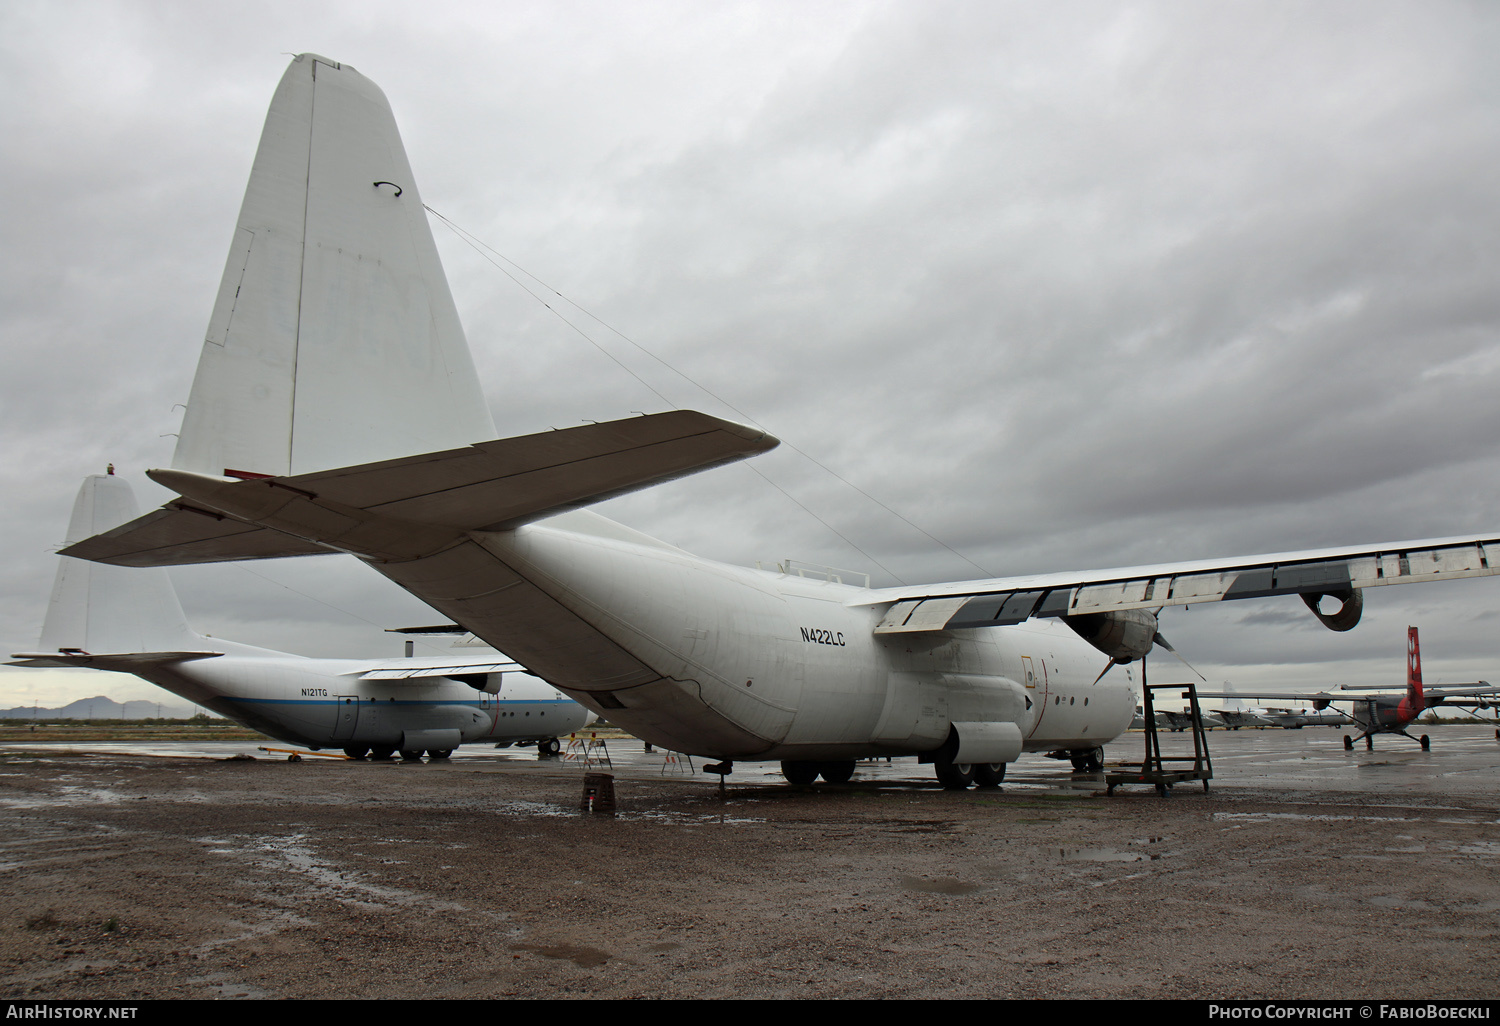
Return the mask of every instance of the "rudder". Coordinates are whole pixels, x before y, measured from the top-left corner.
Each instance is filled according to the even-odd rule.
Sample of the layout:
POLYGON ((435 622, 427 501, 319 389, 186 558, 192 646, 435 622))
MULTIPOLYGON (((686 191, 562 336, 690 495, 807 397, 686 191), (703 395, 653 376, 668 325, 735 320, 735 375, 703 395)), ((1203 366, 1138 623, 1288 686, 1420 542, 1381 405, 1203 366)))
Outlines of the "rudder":
MULTIPOLYGON (((60 560, 39 644, 43 653, 75 648, 94 653, 139 653, 202 647, 202 640, 188 626, 173 585, 164 569, 139 569, 110 566, 63 556, 60 560)), ((87 477, 77 495, 67 535, 68 545, 136 518, 139 508, 129 484, 112 473, 87 477)))
POLYGON ((198 473, 285 476, 447 449, 494 438, 495 432, 391 109, 381 89, 354 69, 310 53, 298 56, 283 75, 270 106, 202 350, 172 466, 198 473))

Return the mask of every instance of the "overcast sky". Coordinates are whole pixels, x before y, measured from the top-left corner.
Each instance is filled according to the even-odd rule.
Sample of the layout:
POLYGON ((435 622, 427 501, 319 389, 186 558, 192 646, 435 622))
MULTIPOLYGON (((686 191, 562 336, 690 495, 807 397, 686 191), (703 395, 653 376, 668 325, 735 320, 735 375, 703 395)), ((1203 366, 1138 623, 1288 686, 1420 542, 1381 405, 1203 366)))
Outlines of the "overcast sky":
MULTIPOLYGON (((0 7, 0 225, 4 508, 0 640, 8 653, 34 648, 73 496, 83 476, 114 462, 148 507, 167 498, 141 472, 168 463, 267 104, 292 52, 313 51, 353 65, 386 90, 427 203, 665 362, 554 297, 585 338, 436 221, 435 234, 502 436, 680 406, 756 423, 788 443, 766 456, 602 506, 605 514, 709 557, 742 563, 790 557, 872 572, 877 584, 1098 567, 1500 530, 1500 6, 1483 2, 879 3, 65 3, 12 0, 0 7)), ((1166 610, 1162 632, 1213 681, 1274 688, 1401 680, 1406 624, 1420 625, 1428 680, 1500 679, 1500 579, 1367 591, 1364 623, 1347 635, 1323 630, 1295 599, 1166 610)), ((309 655, 394 655, 401 643, 381 628, 431 622, 436 615, 352 559, 326 558, 173 570, 192 624, 206 633, 309 655)), ((0 671, 0 705, 53 704, 105 690, 117 697, 160 697, 150 684, 0 671)))

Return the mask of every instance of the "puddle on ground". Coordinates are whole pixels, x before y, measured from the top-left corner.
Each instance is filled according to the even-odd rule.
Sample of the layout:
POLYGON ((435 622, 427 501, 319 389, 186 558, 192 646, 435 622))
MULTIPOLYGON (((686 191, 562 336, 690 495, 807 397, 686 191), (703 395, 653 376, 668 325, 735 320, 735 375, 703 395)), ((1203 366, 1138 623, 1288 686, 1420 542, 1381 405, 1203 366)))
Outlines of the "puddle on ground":
POLYGON ((1059 848, 1060 859, 1065 861, 1114 862, 1134 862, 1151 860, 1152 856, 1143 853, 1133 852, 1120 852, 1109 849, 1097 848, 1063 849, 1059 848))
POLYGON ((305 835, 295 834, 288 837, 218 838, 199 838, 212 853, 246 858, 272 870, 291 869, 314 886, 342 893, 344 900, 359 901, 377 906, 419 906, 426 908, 473 912, 462 904, 398 888, 381 886, 364 880, 355 871, 341 869, 317 856, 307 845, 305 835))
POLYGON ((1385 908, 1404 909, 1423 911, 1431 911, 1436 907, 1428 902, 1417 899, 1408 899, 1391 896, 1375 896, 1368 899, 1369 903, 1385 908))
POLYGON ((553 945, 518 944, 510 946, 512 950, 532 951, 545 957, 570 961, 582 968, 593 968, 603 964, 612 957, 611 953, 598 949, 580 945, 565 944, 553 945))
POLYGON ((900 884, 907 890, 922 893, 961 895, 973 893, 981 889, 979 885, 949 877, 927 878, 923 877, 903 876, 900 884))

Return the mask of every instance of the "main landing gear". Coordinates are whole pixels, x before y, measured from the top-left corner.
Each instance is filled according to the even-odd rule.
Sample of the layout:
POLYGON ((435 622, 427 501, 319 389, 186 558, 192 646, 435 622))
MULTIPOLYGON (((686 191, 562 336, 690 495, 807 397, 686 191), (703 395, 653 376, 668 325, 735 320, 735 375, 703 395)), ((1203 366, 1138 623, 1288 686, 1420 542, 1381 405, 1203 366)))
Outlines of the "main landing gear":
MULTIPOLYGON (((363 761, 367 758, 378 761, 389 760, 396 750, 382 747, 372 749, 368 747, 354 746, 342 748, 344 755, 351 760, 363 761)), ((452 755, 453 749, 439 750, 430 749, 425 751, 429 760, 438 760, 447 759, 452 755)), ((401 757, 407 761, 418 761, 422 756, 422 750, 401 750, 401 757)))
POLYGON ((1104 751, 1102 747, 1096 747, 1092 749, 1080 750, 1070 750, 1068 754, 1074 771, 1080 773, 1094 773, 1101 772, 1104 767, 1104 751))
MULTIPOLYGON (((1373 733, 1386 733, 1399 734, 1419 743, 1422 751, 1430 751, 1430 739, 1428 735, 1414 736, 1406 731, 1368 731, 1363 733, 1357 738, 1346 735, 1342 738, 1345 751, 1352 751, 1356 741, 1361 739, 1365 741, 1367 751, 1373 751, 1373 733)), ((1497 731, 1497 739, 1500 739, 1500 731, 1497 731)))
POLYGON ((841 760, 837 761, 782 761, 781 766, 782 774, 789 783, 806 786, 812 784, 821 776, 825 782, 839 784, 848 782, 854 774, 856 767, 855 760, 841 760))

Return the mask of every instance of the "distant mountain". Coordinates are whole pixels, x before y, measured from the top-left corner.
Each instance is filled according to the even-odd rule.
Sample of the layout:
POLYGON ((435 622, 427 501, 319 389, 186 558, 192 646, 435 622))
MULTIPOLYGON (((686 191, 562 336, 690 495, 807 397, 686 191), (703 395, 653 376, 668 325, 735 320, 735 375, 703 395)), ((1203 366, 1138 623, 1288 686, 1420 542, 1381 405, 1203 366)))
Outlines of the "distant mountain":
POLYGON ((0 710, 0 719, 75 720, 106 719, 133 719, 162 718, 185 719, 202 712, 214 718, 220 718, 215 714, 199 707, 176 703, 133 700, 122 704, 103 695, 75 701, 58 709, 22 707, 0 710))

